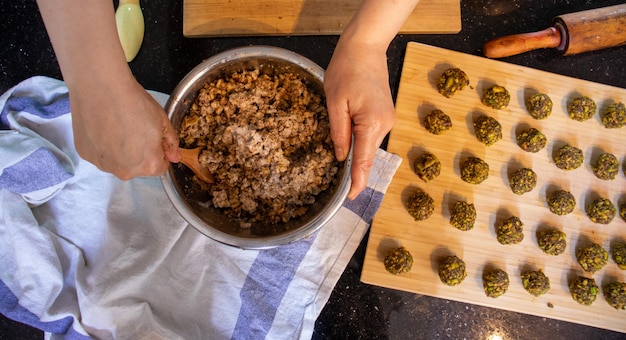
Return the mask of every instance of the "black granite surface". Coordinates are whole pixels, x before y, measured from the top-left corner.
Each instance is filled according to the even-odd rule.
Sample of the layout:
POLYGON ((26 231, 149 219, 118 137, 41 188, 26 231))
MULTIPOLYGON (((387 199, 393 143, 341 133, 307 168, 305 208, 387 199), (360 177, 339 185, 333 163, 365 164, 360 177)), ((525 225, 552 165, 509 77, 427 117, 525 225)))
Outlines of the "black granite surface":
MULTIPOLYGON (((397 291, 364 284, 359 281, 367 240, 366 236, 351 260, 316 323, 313 339, 536 339, 626 339, 626 334, 533 316, 397 291)), ((267 44, 287 48, 308 57, 323 67, 327 66, 338 37, 333 36, 248 37, 204 39, 187 39, 182 36, 182 0, 166 1, 142 0, 146 25, 144 45, 130 67, 139 81, 148 89, 169 93, 186 73, 205 58, 230 48, 245 45, 267 44)), ((395 98, 399 81, 406 42, 415 41, 481 56, 481 47, 485 41, 498 36, 540 30, 549 26, 552 18, 561 14, 622 3, 625 1, 553 0, 462 0, 462 31, 452 35, 400 35, 392 43, 389 49, 390 84, 395 98)), ((0 19, 0 93, 30 76, 41 75, 60 78, 60 72, 35 2, 31 0, 19 1, 2 0, 0 19)), ((626 46, 622 46, 578 55, 564 57, 552 49, 534 51, 503 59, 508 62, 600 83, 626 88, 626 46)), ((39 331, 0 316, 0 339, 39 339, 43 336, 39 331)))

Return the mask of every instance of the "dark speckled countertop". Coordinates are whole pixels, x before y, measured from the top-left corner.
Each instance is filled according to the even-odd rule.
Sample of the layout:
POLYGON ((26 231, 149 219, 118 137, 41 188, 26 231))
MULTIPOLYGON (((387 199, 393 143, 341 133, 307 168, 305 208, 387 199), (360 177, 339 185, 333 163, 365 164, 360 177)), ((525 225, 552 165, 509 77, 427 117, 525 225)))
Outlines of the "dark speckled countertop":
MULTIPOLYGON (((367 236, 352 258, 316 323, 313 339, 437 339, 442 338, 467 339, 626 339, 626 335, 591 327, 393 290, 364 284, 359 281, 367 240, 367 236)), ((187 39, 182 36, 182 0, 163 2, 143 0, 146 31, 144 43, 138 56, 130 65, 139 82, 149 89, 169 93, 186 73, 205 58, 232 47, 253 44, 266 44, 290 49, 311 59, 323 67, 328 66, 338 36, 250 37, 205 39, 187 39)), ((388 51, 390 80, 394 98, 398 87, 406 42, 415 41, 479 56, 484 42, 495 37, 547 28, 554 16, 577 11, 623 3, 619 1, 560 0, 556 1, 524 0, 462 0, 462 32, 451 35, 400 35, 392 43, 388 51)), ((42 75, 60 78, 60 72, 35 2, 36 1, 3 1, 0 17, 1 46, 0 57, 0 93, 30 76, 42 75)), ((626 45, 605 50, 565 57, 554 50, 539 50, 503 59, 508 62, 600 83, 626 88, 626 45)), ((0 339, 42 339, 42 332, 0 317, 0 339)))

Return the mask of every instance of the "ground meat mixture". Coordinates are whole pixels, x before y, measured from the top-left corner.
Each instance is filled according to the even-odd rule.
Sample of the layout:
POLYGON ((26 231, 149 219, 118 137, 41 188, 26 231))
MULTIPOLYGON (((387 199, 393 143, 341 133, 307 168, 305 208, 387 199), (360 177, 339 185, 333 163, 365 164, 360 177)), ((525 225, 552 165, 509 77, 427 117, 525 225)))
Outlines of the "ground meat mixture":
POLYGON ((272 224, 283 222, 304 214, 319 193, 329 188, 338 171, 338 164, 335 159, 330 133, 328 115, 323 97, 313 91, 295 74, 287 73, 270 76, 255 70, 234 73, 205 85, 181 125, 180 131, 181 145, 186 148, 203 147, 199 160, 215 177, 215 183, 209 185, 208 190, 214 206, 223 209, 226 215, 240 222, 243 228, 257 222, 272 224))
POLYGON ((446 131, 452 128, 452 122, 450 116, 445 113, 439 109, 433 109, 425 118, 425 128, 431 133, 437 135, 441 135, 446 131))
POLYGON ((552 111, 553 103, 548 95, 540 93, 538 93, 529 97, 526 101, 526 107, 530 115, 535 119, 540 120, 545 119, 549 117, 552 111))

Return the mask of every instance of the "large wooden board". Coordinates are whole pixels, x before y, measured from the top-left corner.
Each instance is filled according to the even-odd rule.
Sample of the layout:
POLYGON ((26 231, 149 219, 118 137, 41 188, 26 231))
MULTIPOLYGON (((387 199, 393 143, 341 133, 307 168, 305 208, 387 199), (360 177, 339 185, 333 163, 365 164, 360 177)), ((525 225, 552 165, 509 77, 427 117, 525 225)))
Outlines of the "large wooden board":
MULTIPOLYGON (((267 0, 263 1, 231 0, 227 1, 215 0, 185 0, 183 4, 183 34, 187 37, 202 37, 258 35, 339 35, 358 7, 360 0, 267 0)), ((460 0, 421 0, 400 31, 402 33, 458 33, 461 28, 460 0)))
MULTIPOLYGON (((608 225, 593 224, 586 215, 583 208, 596 196, 608 197, 615 205, 626 200, 626 177, 623 172, 626 153, 626 127, 619 129, 606 129, 601 125, 599 114, 585 122, 572 121, 566 113, 566 107, 575 96, 586 95, 594 99, 602 111, 611 102, 626 102, 626 90, 415 43, 408 43, 396 105, 398 120, 390 135, 388 150, 403 157, 403 162, 391 183, 372 225, 361 278, 363 282, 406 291, 595 326, 626 333, 626 311, 610 307, 601 294, 591 306, 582 306, 572 299, 567 288, 569 280, 583 273, 575 258, 575 247, 590 241, 600 243, 608 252, 615 241, 626 241, 626 222, 618 216, 608 225), (462 284, 452 287, 443 285, 437 275, 437 261, 442 255, 456 254, 466 262, 468 276, 462 284), (459 67, 469 75, 472 88, 467 88, 448 99, 437 93, 434 83, 448 67, 459 67), (481 113, 497 118, 503 128, 503 139, 489 148, 476 140, 472 125, 472 119, 481 113), (536 230, 547 226, 559 228, 567 234, 568 249, 557 257, 544 254, 537 246, 536 230), (409 215, 404 206, 407 196, 417 188, 424 190, 436 201, 434 214, 427 220, 416 222, 409 215), (506 294, 496 299, 486 297, 483 292, 481 276, 485 267, 497 267, 506 271, 510 278, 510 288, 506 294), (494 224, 512 215, 520 217, 524 224, 525 239, 518 245, 501 245, 496 241, 494 224), (489 179, 478 185, 467 184, 460 179, 459 162, 469 155, 479 156, 490 165, 489 179), (551 159, 552 151, 566 142, 581 148, 585 155, 584 165, 576 170, 564 171, 556 168, 551 159), (457 200, 466 200, 475 204, 478 213, 474 230, 460 231, 449 224, 450 208, 457 200), (414 264, 411 272, 395 276, 386 272, 383 265, 383 257, 391 248, 403 245, 413 254, 414 264), (441 175, 429 183, 422 182, 411 168, 414 159, 425 150, 433 153, 443 162, 441 175), (598 180, 591 171, 590 161, 602 151, 616 154, 622 167, 616 179, 611 181, 598 180), (565 216, 556 216, 549 211, 545 202, 546 194, 556 188, 568 189, 576 197, 577 205, 574 212, 565 216), (521 196, 513 194, 508 185, 508 174, 521 166, 532 167, 538 176, 538 185, 534 190, 521 196), (535 297, 523 290, 519 272, 528 269, 542 269, 551 280, 551 290, 543 296, 535 297), (539 128, 549 139, 547 147, 535 154, 522 151, 515 142, 516 131, 527 127, 539 128), (525 109, 524 98, 537 91, 547 93, 555 103, 552 114, 547 120, 533 120, 525 109), (511 103, 506 110, 491 110, 479 102, 483 89, 495 83, 504 86, 511 92, 511 103), (454 128, 438 136, 427 133, 423 125, 423 116, 437 107, 451 116, 454 128)), ((601 285, 611 280, 626 281, 626 275, 611 258, 607 267, 591 276, 601 285)))

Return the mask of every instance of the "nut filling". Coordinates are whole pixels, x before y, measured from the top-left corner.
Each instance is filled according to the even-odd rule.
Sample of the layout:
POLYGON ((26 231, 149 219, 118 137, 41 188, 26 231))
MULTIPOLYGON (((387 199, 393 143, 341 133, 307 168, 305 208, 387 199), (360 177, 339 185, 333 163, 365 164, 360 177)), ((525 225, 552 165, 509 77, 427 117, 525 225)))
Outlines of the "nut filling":
POLYGON ((626 309, 626 282, 621 282, 615 281, 607 284, 603 287, 603 294, 605 298, 607 303, 612 307, 618 310, 622 310, 626 309))
POLYGON ((502 127, 500 123, 495 119, 491 117, 485 116, 479 116, 474 120, 473 125, 475 134, 477 139, 482 143, 488 146, 490 146, 494 144, 498 141, 502 139, 502 127))
POLYGON ((504 109, 508 106, 511 98, 509 91, 505 87, 497 85, 493 85, 483 91, 483 96, 480 101, 485 105, 489 107, 497 110, 504 109))
POLYGON ((466 182, 472 184, 480 184, 488 178, 489 174, 489 166, 486 162, 481 159, 477 157, 468 157, 461 166, 461 179, 466 182))
POLYGON ((483 283, 483 288, 485 295, 489 297, 496 298, 504 294, 508 290, 510 282, 509 279, 508 274, 504 271, 500 269, 495 269, 484 272, 482 277, 483 283))
POLYGON ((540 120, 545 119, 549 117, 552 111, 553 106, 553 102, 547 94, 539 93, 529 97, 526 102, 526 106, 529 113, 534 119, 540 120))
POLYGON ((433 134, 437 135, 441 135, 446 131, 452 128, 452 122, 450 116, 445 113, 439 109, 434 109, 426 116, 424 122, 426 130, 433 134))
POLYGON ((450 68, 443 73, 438 80, 437 85, 436 83, 438 92, 447 98, 451 97, 459 91, 463 89, 470 84, 469 78, 465 72, 458 68, 450 68))
POLYGON ((592 273, 597 271, 603 268, 608 262, 608 253, 600 244, 593 243, 585 247, 579 248, 576 251, 576 257, 579 263, 584 271, 592 273))
POLYGON ((540 131, 534 128, 530 128, 522 132, 517 136, 517 143, 520 148, 525 151, 533 153, 537 153, 545 147, 547 143, 547 139, 545 135, 540 131))
POLYGON ((616 208, 610 200, 604 198, 600 198, 595 200, 590 204, 586 207, 586 211, 589 218, 592 222, 600 224, 609 224, 614 218, 616 214, 616 208))
POLYGON ((186 148, 203 147, 199 160, 215 177, 215 184, 201 184, 210 196, 212 205, 223 210, 226 215, 239 222, 242 228, 251 227, 256 221, 270 226, 303 215, 316 200, 316 196, 330 187, 336 180, 339 164, 336 160, 330 135, 329 121, 324 99, 295 74, 290 73, 267 75, 255 70, 234 73, 207 84, 200 90, 197 98, 181 125, 180 134, 181 146, 186 148))
POLYGON ((550 281, 548 277, 544 274, 542 270, 538 270, 536 271, 531 271, 525 272, 521 274, 522 283, 525 290, 529 293, 535 296, 539 296, 547 293, 550 289, 550 281))
POLYGON ((599 292, 599 288, 594 279, 592 278, 588 278, 583 276, 579 276, 569 284, 570 294, 574 300, 582 305, 591 305, 595 301, 597 296, 599 292))
POLYGON ((592 167, 592 171, 597 178, 605 180, 614 180, 619 172, 619 162, 616 156, 612 154, 608 153, 602 153, 598 158, 592 167))
POLYGON ((438 273, 439 277, 443 284, 450 286, 454 286, 458 285, 463 282, 467 275, 465 262, 461 259, 456 256, 452 255, 453 256, 447 256, 439 260, 438 273))
POLYGON ((567 171, 576 169, 580 167, 583 163, 584 159, 584 155, 582 150, 576 147, 566 144, 556 151, 556 152, 553 156, 554 164, 559 168, 567 171))
POLYGON ((626 270, 626 243, 617 243, 613 248, 611 254, 612 252, 612 257, 615 262, 620 269, 622 270, 626 270))
POLYGON ((532 191, 536 187, 537 181, 537 175, 532 169, 528 168, 521 168, 514 173, 509 180, 509 182, 512 192, 519 195, 532 191))
POLYGON ((523 227, 523 223, 517 216, 513 216, 502 222, 496 226, 496 234, 498 242, 502 244, 517 244, 521 242, 524 238, 523 227))
POLYGON ((547 198, 547 202, 549 210, 553 213, 557 215, 566 215, 572 212, 576 205, 575 197, 569 191, 563 190, 558 190, 550 194, 547 198))
POLYGON ((432 215, 434 211, 434 201, 431 196, 422 190, 418 188, 407 200, 407 209, 409 213, 414 219, 416 221, 420 221, 428 219, 432 215))
POLYGON ((384 266, 387 271, 392 274, 396 275, 408 272, 411 270, 413 262, 413 258, 410 252, 404 247, 393 248, 385 257, 384 260, 384 266))
POLYGON ((620 128, 626 125, 626 106, 622 103, 614 103, 609 105, 606 111, 602 113, 601 118, 602 123, 605 128, 611 129, 616 128, 620 128))
POLYGON ((474 226, 477 214, 474 204, 461 201, 455 202, 455 204, 451 212, 450 223, 451 225, 460 230, 465 231, 471 230, 474 226))
POLYGON ((588 97, 584 96, 575 98, 568 108, 568 113, 570 117, 574 120, 579 121, 585 121, 591 118, 595 114, 596 110, 596 105, 595 101, 588 97))
POLYGON ((436 178, 440 174, 441 170, 441 163, 435 155, 427 152, 423 154, 416 159, 414 163, 414 169, 419 178, 423 180, 424 182, 428 182, 436 178))
POLYGON ((559 230, 545 230, 537 232, 537 241, 540 249, 546 254, 556 256, 561 254, 565 251, 567 246, 566 235, 565 233, 559 230))

